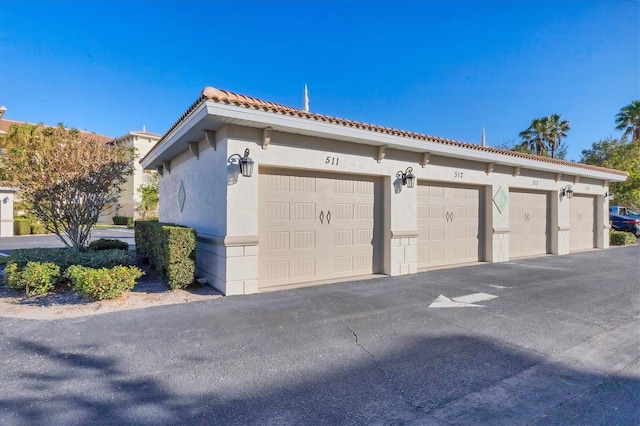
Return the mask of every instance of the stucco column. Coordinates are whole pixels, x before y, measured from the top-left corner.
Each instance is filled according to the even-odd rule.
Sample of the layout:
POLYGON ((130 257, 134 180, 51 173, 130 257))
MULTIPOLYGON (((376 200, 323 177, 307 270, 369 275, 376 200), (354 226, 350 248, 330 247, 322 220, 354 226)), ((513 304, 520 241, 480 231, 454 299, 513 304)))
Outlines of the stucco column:
MULTIPOLYGON (((552 245, 552 254, 562 255, 570 253, 570 243, 571 215, 570 208, 571 200, 566 197, 561 197, 558 192, 551 191, 552 216, 550 217, 557 219, 556 224, 551 223, 551 233, 557 233, 556 240, 558 242, 552 245)), ((566 185, 563 182, 561 186, 566 185)))
MULTIPOLYGON (((226 295, 258 293, 258 244, 259 210, 259 163, 254 164, 252 176, 246 177, 241 174, 237 163, 229 163, 227 167, 227 224, 224 242, 226 251, 225 279, 226 283, 226 295)), ((229 138, 227 142, 227 151, 230 157, 236 154, 243 156, 246 148, 250 150, 249 157, 251 157, 251 151, 256 151, 260 149, 259 142, 253 143, 243 140, 236 140, 229 138)))
POLYGON ((15 196, 15 189, 6 187, 0 187, 0 237, 10 237, 14 235, 13 226, 14 226, 13 213, 13 207, 15 196))
POLYGON ((486 225, 485 229, 486 241, 485 251, 486 255, 486 261, 493 263, 504 262, 509 260, 509 235, 510 231, 509 212, 509 187, 505 185, 493 184, 495 185, 488 185, 485 189, 485 194, 486 206, 485 204, 486 225))
POLYGON ((417 224, 417 194, 419 189, 417 184, 412 188, 402 185, 402 179, 395 178, 386 182, 385 187, 386 198, 390 201, 384 215, 391 215, 385 218, 390 227, 389 240, 389 254, 386 258, 385 272, 392 276, 412 274, 417 272, 417 239, 418 235, 417 224))
MULTIPOLYGON (((609 203, 608 196, 602 196, 598 195, 596 198, 596 203, 599 208, 596 208, 596 217, 594 218, 596 230, 595 229, 596 237, 596 247, 605 249, 609 247, 609 241, 610 243, 609 234, 610 227, 609 220, 609 203)), ((608 188, 604 187, 608 191, 608 188)))

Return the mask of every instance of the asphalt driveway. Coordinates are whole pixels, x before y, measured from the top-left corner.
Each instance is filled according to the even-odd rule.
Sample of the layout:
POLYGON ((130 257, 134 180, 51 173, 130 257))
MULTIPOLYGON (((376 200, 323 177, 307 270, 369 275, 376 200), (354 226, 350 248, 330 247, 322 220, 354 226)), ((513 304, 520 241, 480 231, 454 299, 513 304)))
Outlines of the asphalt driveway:
POLYGON ((48 322, 0 318, 0 424, 143 424, 354 424, 523 424, 640 425, 640 246, 437 271, 397 278, 386 278, 306 288, 48 322))

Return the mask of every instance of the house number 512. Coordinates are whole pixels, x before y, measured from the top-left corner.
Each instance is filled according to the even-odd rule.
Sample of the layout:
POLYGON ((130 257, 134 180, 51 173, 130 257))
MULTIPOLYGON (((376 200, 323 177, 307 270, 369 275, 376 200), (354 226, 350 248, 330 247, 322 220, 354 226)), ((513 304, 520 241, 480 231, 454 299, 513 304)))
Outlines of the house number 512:
POLYGON ((339 157, 335 157, 327 156, 325 162, 325 164, 336 165, 338 165, 339 161, 339 157))

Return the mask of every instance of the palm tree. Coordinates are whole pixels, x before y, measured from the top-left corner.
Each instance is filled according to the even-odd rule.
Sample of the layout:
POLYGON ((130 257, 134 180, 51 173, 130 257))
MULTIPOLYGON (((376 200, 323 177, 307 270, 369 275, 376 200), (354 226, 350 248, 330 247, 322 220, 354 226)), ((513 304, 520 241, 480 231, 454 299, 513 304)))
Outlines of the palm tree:
POLYGON ((555 154, 558 148, 560 147, 562 138, 567 136, 566 132, 570 129, 570 123, 566 120, 561 120, 561 116, 558 114, 553 114, 545 118, 546 139, 552 158, 555 158, 555 154))
POLYGON ((523 142, 526 143, 530 150, 537 155, 545 155, 547 151, 546 140, 546 133, 547 135, 545 118, 535 118, 527 129, 519 133, 519 135, 523 142))
POLYGON ((617 123, 616 129, 624 131, 623 138, 625 138, 631 134, 633 140, 640 140, 640 100, 634 100, 628 105, 622 108, 616 116, 615 122, 617 123))
POLYGON ((523 141, 534 154, 541 156, 545 156, 550 154, 553 159, 557 150, 561 143, 562 138, 567 136, 566 132, 570 129, 568 121, 562 120, 560 114, 553 114, 546 117, 537 118, 533 120, 530 126, 519 134, 523 141))

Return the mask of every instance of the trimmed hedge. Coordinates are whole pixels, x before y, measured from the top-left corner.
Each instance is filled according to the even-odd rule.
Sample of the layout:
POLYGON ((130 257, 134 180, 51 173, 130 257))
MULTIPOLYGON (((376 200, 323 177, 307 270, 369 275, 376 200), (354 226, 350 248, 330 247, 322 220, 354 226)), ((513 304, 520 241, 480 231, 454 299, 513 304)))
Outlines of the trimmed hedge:
POLYGON ((623 231, 610 230, 610 244, 613 245, 623 246, 628 245, 632 245, 637 244, 637 239, 632 233, 623 231))
POLYGON ((125 242, 115 239, 108 239, 102 238, 91 242, 88 246, 90 250, 98 251, 105 250, 116 249, 128 251, 129 245, 125 242))
POLYGON ((119 296, 125 291, 130 291, 135 285, 137 279, 144 275, 144 272, 135 266, 115 266, 111 268, 89 268, 75 265, 68 268, 65 275, 71 282, 73 289, 79 292, 84 296, 93 300, 113 299, 119 296))
POLYGON ((23 249, 13 250, 10 254, 8 263, 15 263, 21 268, 25 266, 28 262, 51 262, 59 266, 61 270, 65 270, 72 265, 77 265, 94 268, 109 267, 120 265, 130 266, 135 264, 133 257, 126 251, 115 249, 108 250, 80 252, 64 248, 38 248, 34 249, 23 249))
POLYGON ((34 221, 35 222, 31 222, 30 229, 31 234, 46 234, 50 233, 50 232, 46 230, 45 226, 42 223, 34 221))
POLYGON ((14 221, 14 235, 30 235, 31 233, 31 221, 30 219, 22 218, 15 218, 14 221))
POLYGON ((33 295, 44 294, 54 290, 56 285, 60 283, 62 279, 59 266, 50 262, 28 262, 23 268, 19 267, 17 263, 9 263, 6 267, 4 272, 6 285, 10 288, 16 290, 25 290, 27 295, 33 295))
POLYGON ((123 216, 115 216, 111 219, 113 219, 113 223, 116 225, 124 225, 129 226, 127 227, 133 226, 133 217, 123 216))
POLYGON ((196 234, 194 229, 170 224, 162 223, 152 220, 135 222, 135 234, 136 250, 140 259, 148 261, 162 276, 171 289, 184 288, 193 283, 195 276, 195 262, 196 234))

